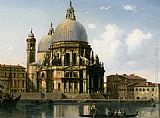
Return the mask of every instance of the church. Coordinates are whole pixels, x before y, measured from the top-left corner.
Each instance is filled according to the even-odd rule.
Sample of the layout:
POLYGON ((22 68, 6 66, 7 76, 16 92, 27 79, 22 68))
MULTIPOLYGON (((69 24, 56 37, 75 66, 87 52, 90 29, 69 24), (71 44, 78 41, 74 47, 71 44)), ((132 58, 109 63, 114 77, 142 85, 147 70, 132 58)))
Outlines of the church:
POLYGON ((27 89, 26 87, 27 92, 33 92, 52 93, 56 92, 65 93, 74 93, 78 94, 83 93, 104 93, 104 72, 105 72, 103 64, 99 59, 98 55, 95 55, 88 41, 87 33, 84 27, 81 23, 77 21, 74 9, 71 0, 66 14, 65 20, 61 23, 54 29, 52 23, 47 35, 39 42, 38 46, 38 50, 36 52, 36 39, 34 34, 32 30, 30 32, 26 40, 27 46, 26 52, 27 50, 27 89))

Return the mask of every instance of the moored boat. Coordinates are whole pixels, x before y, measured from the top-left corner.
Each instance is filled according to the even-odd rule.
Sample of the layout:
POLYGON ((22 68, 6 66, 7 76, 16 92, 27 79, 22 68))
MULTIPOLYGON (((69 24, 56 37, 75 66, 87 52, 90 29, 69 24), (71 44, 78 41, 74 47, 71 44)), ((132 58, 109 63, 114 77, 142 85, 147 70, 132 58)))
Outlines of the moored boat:
POLYGON ((21 95, 19 95, 19 96, 15 98, 12 96, 8 94, 7 95, 6 94, 2 100, 1 101, 1 105, 0 103, 1 108, 8 108, 15 107, 16 104, 19 100, 20 102, 21 95))
POLYGON ((138 113, 138 111, 134 114, 127 114, 124 109, 123 113, 120 109, 119 110, 115 110, 113 113, 113 111, 109 109, 108 112, 109 113, 103 114, 104 113, 99 110, 101 109, 97 109, 98 107, 97 108, 95 103, 94 102, 92 106, 91 106, 89 114, 79 114, 80 117, 86 117, 101 118, 133 118, 137 117, 138 113))
POLYGON ((136 114, 129 114, 115 115, 107 115, 103 114, 105 115, 101 114, 91 114, 85 115, 81 114, 78 116, 83 117, 88 117, 101 118, 132 118, 137 117, 138 113, 138 112, 137 110, 136 114))

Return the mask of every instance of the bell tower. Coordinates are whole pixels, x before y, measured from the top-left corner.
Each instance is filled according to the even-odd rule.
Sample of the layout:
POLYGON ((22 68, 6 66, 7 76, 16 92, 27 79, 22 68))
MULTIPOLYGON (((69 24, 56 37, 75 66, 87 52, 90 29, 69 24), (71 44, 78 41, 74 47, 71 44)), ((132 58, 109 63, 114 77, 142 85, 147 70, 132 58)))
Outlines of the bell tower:
POLYGON ((32 28, 29 34, 28 33, 28 38, 26 39, 27 45, 27 51, 26 49, 27 53, 27 71, 29 66, 29 65, 34 62, 35 62, 35 58, 36 46, 36 39, 34 37, 34 33, 33 35, 32 28))

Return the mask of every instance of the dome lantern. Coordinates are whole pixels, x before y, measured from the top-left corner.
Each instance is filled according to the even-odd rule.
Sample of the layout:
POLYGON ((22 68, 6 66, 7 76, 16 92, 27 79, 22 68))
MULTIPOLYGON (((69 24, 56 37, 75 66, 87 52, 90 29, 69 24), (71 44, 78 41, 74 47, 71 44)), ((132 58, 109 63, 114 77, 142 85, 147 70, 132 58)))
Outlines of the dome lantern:
POLYGON ((29 34, 28 35, 29 38, 34 38, 34 35, 32 31, 32 27, 31 30, 29 34))
POLYGON ((53 35, 54 31, 53 25, 51 21, 51 26, 49 30, 48 35, 53 35))
POLYGON ((68 9, 67 10, 66 19, 76 20, 76 18, 74 12, 74 8, 72 6, 72 1, 70 0, 70 5, 68 9))

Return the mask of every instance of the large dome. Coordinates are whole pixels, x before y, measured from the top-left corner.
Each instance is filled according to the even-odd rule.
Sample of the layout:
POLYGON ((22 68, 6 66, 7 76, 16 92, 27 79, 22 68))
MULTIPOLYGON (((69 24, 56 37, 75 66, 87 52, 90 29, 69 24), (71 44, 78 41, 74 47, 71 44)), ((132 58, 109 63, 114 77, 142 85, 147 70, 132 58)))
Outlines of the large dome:
POLYGON ((75 13, 74 15, 74 10, 70 1, 70 5, 68 9, 67 10, 66 18, 63 22, 59 24, 55 30, 55 32, 53 28, 52 29, 52 25, 51 23, 51 28, 47 36, 42 39, 39 44, 38 49, 39 52, 43 52, 48 51, 49 46, 53 43, 55 42, 64 41, 79 41, 88 42, 88 39, 86 31, 83 25, 77 21, 76 20, 75 13))
POLYGON ((52 41, 54 42, 63 41, 79 41, 88 42, 87 34, 85 29, 83 25, 77 21, 75 20, 69 19, 65 19, 55 30, 54 36, 52 41))

